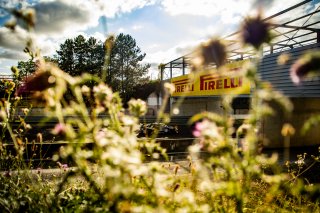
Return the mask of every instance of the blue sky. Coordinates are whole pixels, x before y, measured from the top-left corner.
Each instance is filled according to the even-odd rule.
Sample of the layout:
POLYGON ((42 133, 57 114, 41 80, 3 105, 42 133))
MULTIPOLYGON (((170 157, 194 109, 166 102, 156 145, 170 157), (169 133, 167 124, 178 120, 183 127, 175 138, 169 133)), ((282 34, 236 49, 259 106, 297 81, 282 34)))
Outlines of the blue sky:
POLYGON ((269 1, 264 0, 142 0, 27 0, 0 0, 0 6, 8 8, 21 7, 35 9, 37 21, 35 32, 28 32, 22 27, 18 27, 15 33, 11 32, 2 25, 13 18, 1 9, 0 14, 0 74, 10 73, 10 67, 17 64, 17 60, 26 60, 27 56, 23 51, 27 37, 31 36, 34 40, 36 45, 41 51, 42 55, 52 56, 62 43, 68 38, 73 38, 80 34, 88 37, 93 36, 100 40, 104 40, 108 34, 115 34, 122 33, 129 34, 136 40, 137 44, 146 55, 145 61, 153 65, 150 72, 154 77, 157 72, 156 68, 158 64, 167 62, 189 52, 197 45, 213 36, 224 36, 237 30, 243 17, 253 13, 262 7, 266 16, 276 13, 301 1, 297 0, 284 1, 280 0, 269 1))

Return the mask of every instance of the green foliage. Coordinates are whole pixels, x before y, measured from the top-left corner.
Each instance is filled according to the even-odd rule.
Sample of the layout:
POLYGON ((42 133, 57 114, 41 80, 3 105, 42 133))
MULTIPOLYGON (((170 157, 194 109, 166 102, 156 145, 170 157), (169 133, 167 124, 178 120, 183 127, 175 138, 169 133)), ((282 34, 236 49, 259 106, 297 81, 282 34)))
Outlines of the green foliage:
POLYGON ((59 67, 71 75, 74 76, 80 75, 85 72, 96 75, 100 75, 102 67, 104 60, 104 51, 103 47, 102 42, 92 37, 86 39, 81 35, 80 35, 73 39, 67 39, 64 43, 60 45, 60 49, 56 51, 58 55, 55 55, 55 59, 58 63, 59 67))
POLYGON ((111 52, 109 70, 107 77, 107 83, 112 87, 114 91, 119 91, 119 92, 125 104, 134 93, 134 88, 139 85, 144 84, 148 82, 148 78, 146 76, 147 72, 150 67, 150 64, 141 65, 141 63, 144 58, 146 54, 141 52, 140 48, 137 45, 135 40, 131 36, 120 33, 116 38, 111 52))
POLYGON ((81 35, 80 35, 73 39, 67 39, 60 47, 55 58, 58 62, 59 67, 66 72, 73 76, 81 75, 84 72, 104 78, 108 84, 115 91, 119 92, 126 104, 135 93, 132 91, 139 85, 143 85, 147 83, 149 78, 145 77, 150 66, 149 64, 143 65, 141 63, 145 56, 137 45, 134 39, 129 35, 121 34, 106 41, 104 45, 99 41, 92 37, 86 39, 81 35), (105 60, 107 60, 107 64, 104 64, 105 60))
POLYGON ((50 197, 50 187, 45 185, 47 183, 40 179, 32 180, 28 174, 21 173, 15 174, 8 172, 0 175, 0 203, 1 211, 6 212, 34 212, 47 211, 49 207, 50 197))
POLYGON ((156 95, 160 96, 161 89, 161 85, 160 81, 156 80, 157 81, 151 81, 146 83, 140 84, 138 84, 133 88, 132 97, 138 99, 147 100, 147 99, 151 93, 155 92, 156 95))
POLYGON ((36 64, 33 60, 32 58, 26 61, 19 61, 18 64, 17 68, 19 69, 19 75, 16 77, 19 77, 15 80, 20 81, 24 79, 22 78, 29 76, 35 72, 36 70, 36 64))
POLYGON ((9 97, 10 99, 10 96, 14 91, 16 89, 16 85, 13 81, 9 80, 0 80, 0 97, 5 98, 5 99, 9 97))

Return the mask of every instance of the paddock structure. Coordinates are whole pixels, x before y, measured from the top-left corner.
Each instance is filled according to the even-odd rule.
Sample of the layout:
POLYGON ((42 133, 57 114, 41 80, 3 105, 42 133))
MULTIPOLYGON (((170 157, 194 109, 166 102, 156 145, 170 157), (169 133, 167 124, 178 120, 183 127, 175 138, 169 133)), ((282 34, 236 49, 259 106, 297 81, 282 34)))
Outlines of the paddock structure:
MULTIPOLYGON (((307 52, 320 50, 320 6, 316 5, 315 1, 305 0, 265 19, 264 20, 274 24, 271 25, 271 33, 275 36, 270 44, 263 46, 263 56, 258 69, 258 73, 262 80, 270 83, 272 87, 289 97, 293 104, 294 108, 293 112, 290 118, 286 117, 280 108, 274 103, 275 114, 261 121, 261 132, 265 137, 264 146, 271 148, 282 148, 284 139, 280 132, 283 124, 289 122, 293 125, 295 129, 300 130, 305 120, 316 114, 320 114, 320 77, 315 77, 304 81, 299 85, 295 85, 290 78, 290 68, 297 59, 307 52), (288 57, 288 61, 280 66, 278 62, 279 56, 284 54, 288 57)), ((235 79, 212 79, 200 76, 197 83, 192 84, 187 80, 188 76, 191 72, 190 60, 192 60, 193 52, 175 59, 165 64, 161 68, 161 81, 175 83, 176 91, 170 98, 170 103, 167 110, 172 109, 179 100, 179 92, 188 91, 188 92, 179 108, 179 114, 174 117, 187 117, 203 111, 210 111, 219 113, 223 112, 221 100, 221 94, 226 94, 229 92, 221 93, 214 93, 213 90, 222 89, 221 91, 227 91, 231 87, 235 87, 240 83, 235 79), (204 88, 209 89, 213 91, 202 92, 204 88)), ((239 41, 239 32, 236 32, 222 38, 226 43, 227 50, 229 54, 227 60, 230 67, 236 64, 241 64, 243 61, 250 60, 255 57, 255 51, 250 48, 244 48, 239 41)), ((302 136, 299 131, 291 138, 291 146, 297 147, 302 146, 312 146, 320 144, 320 134, 319 127, 314 127, 309 130, 307 135, 302 136)), ((233 116, 244 120, 249 111, 251 92, 252 88, 239 94, 232 104, 233 110, 233 116)), ((212 68, 216 67, 213 63, 212 68)))

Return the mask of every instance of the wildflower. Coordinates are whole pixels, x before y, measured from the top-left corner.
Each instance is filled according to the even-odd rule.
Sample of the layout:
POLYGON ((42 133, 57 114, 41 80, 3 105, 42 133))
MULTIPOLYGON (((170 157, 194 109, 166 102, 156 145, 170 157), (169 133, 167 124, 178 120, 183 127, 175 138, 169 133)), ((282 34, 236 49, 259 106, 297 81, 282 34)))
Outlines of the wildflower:
POLYGON ((81 89, 82 93, 87 96, 91 95, 90 94, 90 88, 88 86, 84 85, 81 87, 81 89))
POLYGON ((252 127, 250 124, 245 123, 243 124, 238 128, 237 133, 238 137, 240 137, 240 138, 245 136, 252 127))
POLYGON ((24 19, 28 24, 29 25, 32 27, 36 26, 35 25, 36 20, 35 11, 34 9, 28 8, 29 9, 25 9, 23 13, 23 17, 24 19))
POLYGON ((57 135, 64 135, 66 132, 66 126, 62 123, 58 123, 58 125, 57 123, 52 131, 52 134, 57 135))
POLYGON ((15 83, 13 81, 9 80, 2 80, 1 84, 2 83, 3 83, 5 88, 5 92, 8 94, 12 94, 10 93, 14 90, 15 86, 15 83))
POLYGON ((286 53, 281 54, 279 57, 278 55, 277 61, 278 65, 286 65, 284 64, 288 63, 289 59, 290 59, 290 55, 286 53))
POLYGON ((105 130, 100 130, 95 136, 95 140, 98 146, 101 147, 102 147, 108 144, 107 134, 105 130))
POLYGON ((211 122, 208 120, 204 120, 201 122, 197 122, 194 129, 193 134, 196 137, 201 137, 218 138, 219 136, 219 134, 218 129, 215 123, 211 122))
POLYGON ((19 70, 16 66, 12 66, 11 69, 12 72, 15 77, 18 78, 19 74, 19 70))
POLYGON ((295 134, 295 130, 293 126, 291 124, 287 123, 285 124, 284 124, 282 128, 281 133, 283 136, 291 136, 295 134))
POLYGON ((14 31, 16 27, 17 23, 18 22, 14 19, 12 19, 8 21, 4 24, 4 26, 12 31, 14 31))
POLYGON ((133 126, 135 123, 136 122, 134 118, 133 117, 124 115, 125 116, 123 116, 120 118, 123 124, 127 126, 133 126))
MULTIPOLYGON (((176 197, 176 201, 179 203, 187 202, 188 203, 194 203, 195 201, 194 193, 192 191, 184 190, 183 189, 182 193, 178 194, 180 195, 176 197)), ((197 210, 200 212, 208 212, 210 211, 205 211, 197 210)))
POLYGON ((24 145, 23 142, 21 138, 17 138, 16 141, 17 143, 20 147, 24 145))
POLYGON ((37 136, 37 141, 38 143, 42 143, 43 142, 43 138, 41 133, 38 133, 37 136))
POLYGON ((8 178, 12 176, 12 173, 9 171, 5 171, 4 174, 4 176, 8 178))
POLYGON ((30 130, 32 128, 30 124, 25 124, 24 127, 26 130, 30 130))
POLYGON ((217 39, 213 39, 208 42, 201 45, 200 48, 200 60, 202 65, 208 65, 212 63, 213 63, 218 67, 219 67, 225 64, 227 55, 225 45, 219 40, 217 39))
POLYGON ((93 89, 94 95, 99 103, 102 103, 107 106, 111 101, 113 97, 113 93, 111 89, 106 85, 102 83, 98 84, 100 85, 94 87, 93 89))
POLYGON ((147 111, 147 109, 146 102, 145 102, 140 99, 132 99, 128 102, 129 108, 130 113, 138 117, 144 115, 147 111))
POLYGON ((42 72, 37 72, 35 73, 31 76, 27 77, 22 85, 22 86, 19 87, 16 93, 17 96, 23 95, 26 92, 37 92, 37 91, 41 92, 55 85, 55 77, 51 75, 51 73, 47 71, 40 71, 42 72))
POLYGON ((57 163, 60 168, 66 170, 68 168, 68 164, 63 164, 58 161, 57 163))
POLYGON ((202 122, 197 122, 195 126, 194 131, 192 132, 195 137, 200 137, 201 135, 201 130, 203 129, 202 125, 203 126, 202 122))
POLYGON ((160 156, 159 153, 153 153, 152 156, 154 159, 159 159, 160 156))
POLYGON ((61 168, 65 170, 64 171, 66 171, 66 169, 70 168, 68 166, 68 164, 62 164, 61 168))
POLYGON ((108 36, 108 37, 105 41, 104 45, 106 50, 111 50, 114 44, 115 40, 115 36, 113 35, 112 35, 108 36))
POLYGON ((23 108, 22 111, 24 115, 27 115, 29 113, 29 109, 27 108, 23 108))
POLYGON ((319 51, 315 52, 308 53, 304 55, 293 64, 290 70, 290 75, 293 82, 293 83, 298 84, 304 79, 308 77, 316 76, 320 76, 320 52, 319 51))
POLYGON ((269 43, 271 40, 271 35, 269 31, 270 27, 270 23, 266 22, 262 19, 261 15, 259 14, 258 16, 254 17, 249 17, 245 19, 243 25, 242 23, 241 36, 243 43, 251 45, 257 49, 264 43, 269 43))
POLYGON ((295 164, 299 166, 300 167, 301 167, 305 164, 304 159, 305 158, 299 158, 296 162, 295 160, 295 164))

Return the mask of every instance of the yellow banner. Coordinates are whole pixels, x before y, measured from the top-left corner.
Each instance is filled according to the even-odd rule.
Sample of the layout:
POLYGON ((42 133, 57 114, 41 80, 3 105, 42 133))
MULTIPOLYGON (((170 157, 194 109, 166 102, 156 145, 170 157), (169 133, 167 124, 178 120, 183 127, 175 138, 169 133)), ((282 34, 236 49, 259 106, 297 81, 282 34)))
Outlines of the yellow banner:
POLYGON ((250 94, 250 84, 248 80, 244 78, 238 70, 243 64, 243 60, 241 64, 239 62, 227 65, 228 71, 223 74, 220 74, 216 71, 193 73, 177 77, 171 79, 171 83, 175 84, 175 91, 171 96, 209 96, 214 95, 237 94, 250 94))

